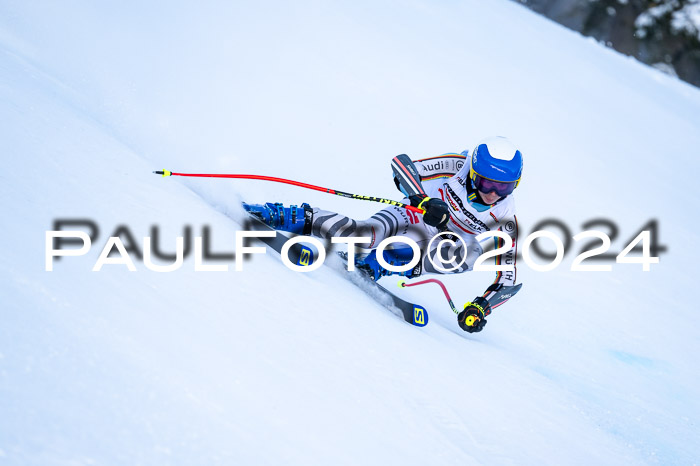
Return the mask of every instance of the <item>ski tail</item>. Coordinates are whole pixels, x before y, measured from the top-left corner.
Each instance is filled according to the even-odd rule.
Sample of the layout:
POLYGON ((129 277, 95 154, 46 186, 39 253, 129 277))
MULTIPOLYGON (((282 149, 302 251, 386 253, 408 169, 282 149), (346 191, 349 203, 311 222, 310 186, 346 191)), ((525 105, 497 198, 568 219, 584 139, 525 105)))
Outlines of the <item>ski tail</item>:
POLYGON ((426 194, 421 184, 421 179, 416 168, 410 158, 404 153, 393 158, 391 164, 394 175, 398 183, 400 190, 408 197, 415 195, 426 195, 426 194))
POLYGON ((498 285, 493 289, 494 293, 490 296, 487 299, 491 305, 491 308, 494 309, 502 305, 515 295, 522 287, 522 283, 513 286, 501 285, 503 284, 498 285))

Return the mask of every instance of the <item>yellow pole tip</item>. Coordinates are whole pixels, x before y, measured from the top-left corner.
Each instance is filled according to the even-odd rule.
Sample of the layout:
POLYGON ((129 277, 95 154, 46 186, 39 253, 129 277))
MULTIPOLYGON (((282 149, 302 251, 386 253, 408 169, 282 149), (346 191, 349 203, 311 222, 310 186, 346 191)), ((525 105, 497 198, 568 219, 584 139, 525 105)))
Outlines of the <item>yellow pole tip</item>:
POLYGON ((398 286, 399 288, 403 288, 404 287, 406 282, 403 280, 402 280, 398 282, 398 286))

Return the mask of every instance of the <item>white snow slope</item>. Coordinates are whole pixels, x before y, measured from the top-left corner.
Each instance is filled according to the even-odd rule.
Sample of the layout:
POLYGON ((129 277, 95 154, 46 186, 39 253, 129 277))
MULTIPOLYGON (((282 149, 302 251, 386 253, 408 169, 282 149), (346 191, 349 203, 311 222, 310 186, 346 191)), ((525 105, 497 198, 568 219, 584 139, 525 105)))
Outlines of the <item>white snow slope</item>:
MULTIPOLYGON (((508 0, 313 2, 76 2, 0 2, 0 203, 3 222, 0 283, 0 464, 117 464, 695 464, 699 459, 698 316, 695 293, 699 193, 700 91, 547 21, 508 0), (620 228, 610 252, 619 252, 648 220, 658 219, 660 243, 668 248, 648 273, 639 264, 613 264, 612 272, 571 272, 570 264, 582 246, 578 243, 554 271, 538 272, 520 262, 521 294, 493 313, 483 334, 465 335, 438 289, 418 287, 400 293, 429 307, 432 322, 422 330, 406 324, 328 268, 308 274, 292 273, 272 254, 256 257, 235 273, 233 260, 207 263, 230 266, 228 272, 195 272, 192 254, 176 272, 155 273, 134 257, 136 272, 115 264, 91 271, 109 235, 123 224, 139 244, 155 224, 160 230, 160 248, 170 252, 188 224, 196 237, 209 225, 214 253, 233 252, 235 231, 242 230, 239 200, 304 202, 365 219, 381 206, 265 182, 154 177, 149 171, 252 173, 281 176, 361 194, 400 198, 391 181, 389 158, 404 152, 415 158, 466 149, 493 133, 511 137, 525 153, 524 179, 515 193, 524 238, 539 220, 555 216, 576 235, 590 219, 608 218, 620 228), (44 271, 45 235, 56 219, 92 219, 101 229, 88 255, 57 260, 53 272, 44 271)), ((444 279, 458 305, 480 294, 494 277, 483 271, 444 279)))

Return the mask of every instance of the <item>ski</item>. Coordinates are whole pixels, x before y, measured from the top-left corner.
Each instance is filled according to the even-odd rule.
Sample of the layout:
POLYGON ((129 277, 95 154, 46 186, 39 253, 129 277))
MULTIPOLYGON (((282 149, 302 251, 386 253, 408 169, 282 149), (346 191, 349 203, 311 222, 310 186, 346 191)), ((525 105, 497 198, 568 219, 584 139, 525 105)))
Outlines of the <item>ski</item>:
MULTIPOLYGON (((361 272, 349 272, 346 267, 332 267, 345 275, 347 279, 364 291, 389 310, 398 311, 405 321, 417 327, 423 327, 428 324, 429 318, 426 307, 406 301, 396 296, 385 288, 374 281, 361 272)), ((256 217, 251 215, 249 221, 245 226, 245 230, 264 231, 274 231, 278 234, 273 237, 260 237, 254 238, 264 243, 280 255, 284 245, 289 238, 280 232, 271 228, 256 217)), ((292 264, 306 266, 313 264, 316 258, 316 251, 300 243, 296 243, 289 248, 288 257, 292 264)), ((331 257, 327 257, 328 263, 332 262, 331 257)))
POLYGON ((501 285, 495 290, 495 294, 487 299, 491 305, 491 308, 494 309, 499 306, 503 304, 515 295, 522 287, 522 283, 512 286, 501 285))

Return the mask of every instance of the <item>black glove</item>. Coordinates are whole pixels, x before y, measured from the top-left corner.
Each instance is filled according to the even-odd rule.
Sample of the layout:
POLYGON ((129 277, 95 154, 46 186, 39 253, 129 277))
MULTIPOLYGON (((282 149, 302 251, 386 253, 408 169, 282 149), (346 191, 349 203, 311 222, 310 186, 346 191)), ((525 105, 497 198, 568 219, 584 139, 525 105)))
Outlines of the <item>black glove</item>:
POLYGON ((448 205, 440 199, 435 198, 431 198, 425 195, 412 195, 409 199, 413 207, 417 207, 425 210, 423 217, 423 221, 428 225, 436 227, 440 230, 444 229, 450 219, 448 205))
POLYGON ((466 303, 463 311, 458 314, 458 325, 464 330, 470 333, 480 332, 487 323, 485 317, 491 313, 491 305, 484 297, 477 297, 471 302, 466 303))

